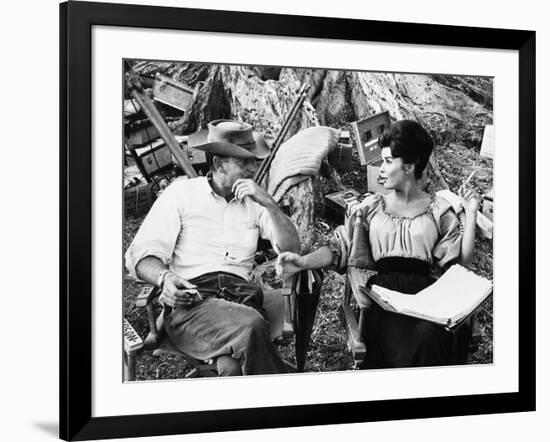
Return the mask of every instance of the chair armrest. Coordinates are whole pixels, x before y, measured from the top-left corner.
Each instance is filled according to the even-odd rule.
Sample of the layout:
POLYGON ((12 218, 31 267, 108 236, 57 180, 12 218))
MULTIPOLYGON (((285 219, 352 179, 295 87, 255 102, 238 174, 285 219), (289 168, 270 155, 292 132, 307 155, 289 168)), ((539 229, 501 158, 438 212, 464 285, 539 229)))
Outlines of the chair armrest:
POLYGON ((351 291, 357 303, 360 308, 368 308, 372 305, 372 300, 367 296, 370 289, 365 286, 369 278, 374 272, 369 270, 359 269, 359 268, 350 266, 348 267, 347 276, 350 285, 351 291))
POLYGON ((126 354, 134 353, 143 348, 143 341, 134 329, 126 318, 124 318, 123 326, 124 342, 124 347, 126 354))
POLYGON ((163 322, 163 316, 162 314, 156 319, 153 303, 154 299, 161 295, 161 291, 159 287, 148 285, 141 290, 136 299, 135 303, 136 307, 146 307, 149 326, 149 332, 144 342, 144 347, 149 348, 156 348, 160 342, 160 336, 164 325, 163 322))
POLYGON ((147 285, 138 293, 135 303, 136 307, 145 307, 161 294, 161 292, 159 288, 155 286, 151 285, 147 285))

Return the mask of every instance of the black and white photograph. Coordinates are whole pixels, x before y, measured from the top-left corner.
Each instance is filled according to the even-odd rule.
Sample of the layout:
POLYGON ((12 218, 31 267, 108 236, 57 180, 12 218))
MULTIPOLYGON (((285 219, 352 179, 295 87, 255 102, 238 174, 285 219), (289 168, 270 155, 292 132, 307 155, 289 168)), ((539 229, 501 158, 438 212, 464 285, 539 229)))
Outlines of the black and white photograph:
POLYGON ((475 0, 445 3, 434 0, 378 2, 295 0, 264 2, 249 0, 32 0, 8 4, 1 29, 3 46, 2 219, 4 349, 1 366, 3 415, 1 441, 96 440, 162 442, 400 441, 437 442, 544 440, 550 417, 550 335, 549 221, 547 171, 549 163, 550 31, 543 1, 526 0, 509 6, 475 0))
MULTIPOLYGON (((60 200, 60 309, 59 398, 60 438, 71 440, 191 434, 260 431, 272 436, 288 428, 291 441, 300 427, 325 427, 332 440, 337 427, 369 423, 388 438, 403 420, 428 420, 418 436, 438 434, 437 418, 513 413, 535 411, 535 284, 535 32, 527 27, 498 28, 492 20, 448 22, 415 16, 381 20, 349 10, 347 14, 249 12, 233 10, 68 1, 60 6, 60 200)), ((489 430, 477 425, 474 433, 486 435, 489 430)))
POLYGON ((493 116, 493 77, 447 73, 362 71, 319 67, 248 65, 124 58, 121 109, 124 207, 123 232, 123 382, 152 381, 209 377, 319 373, 340 371, 404 369, 493 363, 493 228, 495 131, 493 116))

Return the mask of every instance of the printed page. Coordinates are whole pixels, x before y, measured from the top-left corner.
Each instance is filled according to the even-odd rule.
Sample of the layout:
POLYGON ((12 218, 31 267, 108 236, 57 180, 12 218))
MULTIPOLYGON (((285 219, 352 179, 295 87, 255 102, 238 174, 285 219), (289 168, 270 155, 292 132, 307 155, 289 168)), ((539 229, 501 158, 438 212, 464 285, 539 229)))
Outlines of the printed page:
POLYGON ((438 322, 457 321, 472 310, 491 292, 492 282, 479 276, 459 265, 453 265, 447 272, 432 285, 415 295, 409 295, 376 286, 372 287, 383 300, 394 306, 397 311, 404 313, 419 313, 421 317, 432 318, 438 322))

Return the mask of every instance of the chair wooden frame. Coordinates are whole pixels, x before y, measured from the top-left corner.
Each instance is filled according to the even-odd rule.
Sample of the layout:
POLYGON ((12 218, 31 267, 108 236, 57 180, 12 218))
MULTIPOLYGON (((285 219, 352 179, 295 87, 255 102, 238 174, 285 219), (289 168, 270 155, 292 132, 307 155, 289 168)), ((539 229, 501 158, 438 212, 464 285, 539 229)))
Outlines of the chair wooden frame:
MULTIPOLYGON (((348 337, 348 347, 352 354, 356 367, 367 358, 368 350, 363 339, 363 334, 368 316, 368 311, 374 301, 369 296, 370 289, 366 286, 367 280, 377 272, 350 266, 347 269, 344 293, 344 299, 341 308, 341 318, 348 337), (359 314, 357 315, 353 306, 352 300, 355 301, 359 314)), ((466 319, 472 332, 469 349, 469 354, 476 351, 481 340, 481 334, 474 310, 466 319)), ((458 348, 454 348, 453 352, 456 356, 458 348)), ((454 326, 454 331, 458 328, 454 326)))

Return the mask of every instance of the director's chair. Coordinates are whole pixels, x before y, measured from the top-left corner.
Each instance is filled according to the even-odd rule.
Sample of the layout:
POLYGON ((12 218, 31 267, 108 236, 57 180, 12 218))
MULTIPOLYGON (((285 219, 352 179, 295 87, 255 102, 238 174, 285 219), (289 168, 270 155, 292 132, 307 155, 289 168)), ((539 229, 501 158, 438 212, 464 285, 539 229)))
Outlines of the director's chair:
MULTIPOLYGON (((294 337, 296 361, 295 366, 285 361, 294 370, 301 373, 304 369, 307 349, 318 303, 322 279, 318 272, 304 271, 284 279, 282 289, 264 289, 264 302, 263 306, 267 313, 271 329, 271 339, 277 343, 290 343, 294 337)), ((136 307, 146 308, 149 327, 149 332, 144 340, 138 335, 128 321, 124 318, 124 381, 134 381, 136 377, 135 369, 137 356, 144 350, 150 350, 155 357, 163 354, 180 355, 185 359, 192 369, 184 377, 212 377, 218 375, 215 360, 205 361, 198 360, 180 351, 172 345, 164 329, 164 317, 162 312, 157 316, 155 310, 155 301, 160 295, 160 291, 157 287, 147 286, 140 292, 136 301, 136 307)))
MULTIPOLYGON (((353 232, 352 246, 346 274, 343 302, 340 310, 342 323, 347 333, 347 345, 355 362, 355 369, 368 357, 368 351, 363 338, 369 311, 374 301, 369 297, 370 289, 367 285, 368 278, 376 274, 376 271, 349 264, 357 261, 352 258, 359 253, 368 253, 368 250, 357 251, 358 244, 366 242, 366 238, 360 237, 366 233, 362 227, 362 215, 360 209, 356 215, 355 226, 353 232)), ((465 321, 468 325, 472 333, 469 348, 469 354, 476 352, 482 337, 474 311, 465 321)), ((456 363, 464 363, 456 345, 453 349, 453 356, 456 363)))

